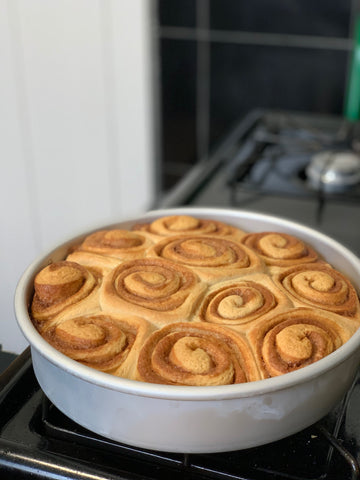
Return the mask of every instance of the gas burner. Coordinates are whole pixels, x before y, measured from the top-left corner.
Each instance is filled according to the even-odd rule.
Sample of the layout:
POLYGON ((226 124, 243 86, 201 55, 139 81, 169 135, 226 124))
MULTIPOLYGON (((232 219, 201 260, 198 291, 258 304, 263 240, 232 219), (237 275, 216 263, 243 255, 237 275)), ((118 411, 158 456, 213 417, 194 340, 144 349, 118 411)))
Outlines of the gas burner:
POLYGON ((157 204, 161 208, 184 205, 242 208, 288 218, 317 229, 339 241, 360 256, 360 224, 352 219, 359 217, 360 197, 360 175, 359 171, 360 145, 360 122, 348 122, 343 117, 306 113, 254 110, 238 121, 217 148, 209 155, 209 159, 196 165, 176 188, 157 204), (327 151, 326 158, 332 157, 327 171, 323 171, 323 162, 327 165, 328 161, 320 159, 327 151), (312 171, 314 165, 319 167, 318 180, 312 171), (316 180, 310 180, 313 174, 316 180))
POLYGON ((343 192, 359 184, 360 182, 360 155, 350 151, 330 151, 319 152, 313 156, 305 171, 308 185, 315 190, 327 192, 343 192))
MULTIPOLYGON (((239 144, 239 149, 227 165, 227 184, 231 189, 231 202, 237 205, 241 192, 263 195, 287 196, 289 198, 302 198, 319 202, 317 212, 322 211, 325 203, 334 201, 351 202, 360 200, 360 151, 354 150, 355 140, 359 138, 360 128, 340 119, 327 118, 299 117, 288 115, 265 114, 258 119, 246 136, 245 141, 239 144)), ((322 217, 317 214, 317 219, 322 217)))

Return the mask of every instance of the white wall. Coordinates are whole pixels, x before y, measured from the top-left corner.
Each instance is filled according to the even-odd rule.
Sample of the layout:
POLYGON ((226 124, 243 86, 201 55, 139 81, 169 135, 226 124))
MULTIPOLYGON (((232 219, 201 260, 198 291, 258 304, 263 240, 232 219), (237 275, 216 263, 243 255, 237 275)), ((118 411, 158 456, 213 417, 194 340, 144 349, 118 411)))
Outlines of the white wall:
POLYGON ((17 281, 25 268, 36 256, 71 235, 101 222, 114 221, 149 208, 155 194, 154 157, 152 42, 152 1, 136 0, 0 0, 0 148, 1 170, 0 205, 2 232, 1 237, 0 342, 5 350, 21 352, 27 343, 18 329, 13 311, 13 297, 17 281))

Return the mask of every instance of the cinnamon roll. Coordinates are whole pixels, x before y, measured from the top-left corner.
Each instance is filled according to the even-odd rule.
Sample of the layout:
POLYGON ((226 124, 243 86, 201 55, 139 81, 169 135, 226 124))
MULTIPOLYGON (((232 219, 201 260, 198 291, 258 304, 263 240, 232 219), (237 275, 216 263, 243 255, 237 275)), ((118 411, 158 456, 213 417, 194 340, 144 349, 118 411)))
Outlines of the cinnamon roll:
POLYGON ((186 215, 175 215, 169 216, 161 217, 149 223, 137 224, 133 226, 133 231, 144 231, 150 234, 157 240, 163 237, 178 235, 210 235, 240 238, 246 233, 240 229, 217 220, 211 219, 201 219, 186 215))
POLYGON ((81 264, 99 269, 104 273, 115 267, 122 261, 145 257, 146 250, 154 243, 144 234, 142 234, 120 229, 114 229, 112 230, 102 230, 91 234, 85 238, 83 242, 68 255, 67 260, 74 261, 81 264))
POLYGON ((250 343, 254 349, 257 361, 264 378, 281 375, 309 365, 325 357, 343 345, 351 336, 355 330, 353 323, 335 314, 316 309, 303 307, 293 309, 270 318, 256 325, 250 332, 248 336, 250 343))
POLYGON ((263 259, 266 264, 271 267, 287 267, 305 263, 317 262, 321 260, 318 254, 314 249, 298 238, 290 234, 275 232, 261 232, 259 233, 249 233, 242 238, 241 242, 252 250, 263 259))
POLYGON ((217 283, 211 287, 205 296, 200 306, 196 316, 197 321, 213 323, 230 326, 243 330, 251 327, 256 320, 270 314, 278 313, 283 310, 291 308, 292 304, 282 291, 275 286, 270 277, 264 274, 255 274, 242 279, 236 279, 229 281, 217 283))
POLYGON ((34 325, 47 341, 66 355, 90 367, 126 378, 173 385, 221 385, 251 381, 287 373, 313 363, 339 348, 360 327, 360 304, 357 292, 349 279, 333 268, 310 246, 295 236, 279 232, 246 233, 238 228, 216 220, 196 218, 188 215, 175 215, 159 218, 146 224, 131 226, 132 230, 118 229, 101 230, 87 236, 80 245, 74 246, 64 261, 53 263, 42 269, 35 277, 30 312, 34 325))
POLYGON ((200 298, 207 287, 191 270, 183 266, 163 259, 151 258, 145 258, 122 263, 104 279, 100 294, 100 303, 103 310, 107 311, 138 315, 149 320, 158 326, 171 321, 185 320, 189 319, 198 304, 200 298))
POLYGON ((348 317, 355 318, 360 321, 359 299, 355 289, 347 278, 339 272, 326 264, 306 264, 293 267, 281 272, 274 276, 274 280, 286 293, 291 298, 295 305, 301 306, 305 305, 327 310, 348 317))
POLYGON ((145 343, 139 354, 137 379, 151 383, 175 385, 208 386, 242 383, 259 379, 259 373, 251 351, 246 341, 240 334, 214 325, 199 323, 175 323, 164 327, 151 335, 145 343))
POLYGON ((44 330, 43 337, 58 350, 67 356, 85 365, 104 372, 128 378, 132 377, 136 364, 138 352, 145 340, 152 330, 150 324, 143 319, 133 316, 116 316, 101 313, 96 315, 85 315, 65 320, 44 330))
POLYGON ((169 237, 158 242, 148 250, 148 257, 152 256, 169 260, 186 266, 190 268, 203 280, 212 283, 215 281, 251 273, 262 270, 264 266, 260 258, 249 249, 241 244, 223 237, 201 236, 179 236, 169 237))
POLYGON ((52 319, 57 319, 61 318, 65 315, 75 315, 85 309, 89 314, 99 310, 98 291, 100 280, 92 271, 74 262, 60 261, 51 264, 41 270, 36 276, 34 282, 34 294, 31 305, 31 315, 37 328, 41 330, 46 323, 52 319))

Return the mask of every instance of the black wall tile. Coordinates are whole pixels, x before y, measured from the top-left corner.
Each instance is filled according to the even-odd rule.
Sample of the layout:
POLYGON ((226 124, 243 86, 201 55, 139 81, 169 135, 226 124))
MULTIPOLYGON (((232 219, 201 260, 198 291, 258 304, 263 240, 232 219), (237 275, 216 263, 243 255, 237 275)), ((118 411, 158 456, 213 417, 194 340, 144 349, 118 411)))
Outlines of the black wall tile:
MULTIPOLYGON (((351 5, 352 0, 267 0, 209 0, 211 29, 228 31, 227 43, 212 41, 210 45, 210 148, 226 134, 231 126, 250 110, 257 108, 296 110, 307 112, 342 114, 349 53, 341 42, 343 49, 328 49, 330 42, 326 43, 325 36, 342 39, 349 36, 351 5), (277 34, 280 41, 282 35, 297 35, 297 46, 277 46, 256 33, 277 34), (240 38, 230 36, 234 32, 253 32, 253 37, 248 37, 249 44, 236 43, 240 38), (312 36, 317 37, 316 45, 328 48, 305 48, 305 41, 308 46, 312 36)), ((165 190, 174 185, 197 160, 196 136, 197 78, 197 46, 195 40, 166 38, 167 30, 160 30, 162 37, 159 41, 161 74, 162 133, 163 186, 165 190)), ((196 0, 158 0, 159 26, 196 28, 196 0)), ((175 29, 170 35, 176 35, 175 29)))
POLYGON ((161 80, 162 86, 161 90, 162 114, 162 153, 164 168, 164 187, 168 188, 184 174, 190 165, 196 161, 196 43, 192 41, 184 41, 164 39, 161 42, 161 80))
POLYGON ((340 51, 334 51, 317 49, 223 44, 213 44, 211 50, 211 99, 210 103, 211 119, 211 139, 212 143, 227 132, 233 122, 237 121, 243 114, 254 108, 264 108, 285 109, 312 112, 341 114, 343 107, 347 60, 347 53, 340 51))
POLYGON ((235 0, 210 0, 211 9, 210 13, 212 29, 273 33, 338 37, 348 37, 351 4, 351 0, 270 0, 255 0, 251 1, 235 0))
POLYGON ((195 27, 196 23, 196 0, 159 0, 158 4, 159 14, 159 21, 160 25, 165 26, 188 27, 195 27))

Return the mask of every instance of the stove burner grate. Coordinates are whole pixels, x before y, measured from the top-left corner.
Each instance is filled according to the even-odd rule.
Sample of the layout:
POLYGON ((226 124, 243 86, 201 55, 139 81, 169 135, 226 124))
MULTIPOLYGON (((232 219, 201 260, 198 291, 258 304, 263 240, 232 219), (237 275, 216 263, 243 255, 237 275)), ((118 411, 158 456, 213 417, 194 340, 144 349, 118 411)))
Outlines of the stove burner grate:
POLYGON ((239 144, 236 154, 228 161, 227 170, 227 183, 231 190, 232 205, 238 205, 239 198, 237 193, 251 193, 255 195, 271 195, 288 196, 321 201, 330 201, 351 202, 360 200, 360 185, 358 167, 359 162, 357 137, 358 133, 352 125, 345 123, 333 125, 328 131, 315 128, 293 116, 282 114, 271 114, 262 116, 255 121, 245 140, 239 144), (337 176, 336 181, 343 180, 342 188, 329 188, 326 183, 310 181, 311 173, 308 167, 312 164, 313 160, 329 151, 333 152, 333 157, 343 155, 338 159, 337 170, 327 172, 337 176), (354 171, 347 171, 342 164, 349 159, 350 155, 354 171), (352 172, 351 183, 348 182, 352 172), (357 162, 354 167, 354 158, 357 162))

